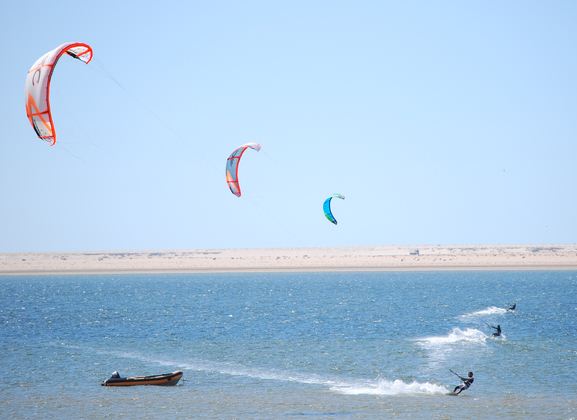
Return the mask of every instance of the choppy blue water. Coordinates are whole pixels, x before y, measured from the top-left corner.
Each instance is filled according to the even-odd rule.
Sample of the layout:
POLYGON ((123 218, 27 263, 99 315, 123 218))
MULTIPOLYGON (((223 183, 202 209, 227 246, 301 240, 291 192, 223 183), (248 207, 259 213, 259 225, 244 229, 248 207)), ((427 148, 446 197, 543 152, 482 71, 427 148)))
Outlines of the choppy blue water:
POLYGON ((406 418, 576 418, 577 410, 577 272, 527 272, 279 273, 239 274, 52 276, 0 277, 0 417, 5 418, 107 418, 121 416, 129 418, 277 418, 281 417, 406 418), (107 388, 99 385, 114 369, 125 375, 147 375, 183 369, 185 380, 175 387, 107 388), (459 397, 446 395, 458 382, 448 369, 464 374, 469 370, 475 371, 476 383, 459 397), (504 337, 493 339, 489 325, 501 324, 504 337), (516 301, 517 310, 511 314, 502 308, 516 301))

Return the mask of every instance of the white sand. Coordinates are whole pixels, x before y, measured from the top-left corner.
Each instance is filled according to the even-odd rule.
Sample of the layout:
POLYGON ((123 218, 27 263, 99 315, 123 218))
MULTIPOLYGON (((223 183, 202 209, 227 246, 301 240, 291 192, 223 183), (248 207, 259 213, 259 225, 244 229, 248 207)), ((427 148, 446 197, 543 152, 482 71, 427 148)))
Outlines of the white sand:
POLYGON ((111 273, 137 272, 209 272, 276 271, 296 271, 439 270, 493 270, 500 269, 523 270, 546 269, 577 269, 577 244, 571 245, 532 245, 440 246, 391 246, 344 248, 235 249, 194 250, 182 251, 50 253, 14 253, 0 254, 0 274, 111 273))

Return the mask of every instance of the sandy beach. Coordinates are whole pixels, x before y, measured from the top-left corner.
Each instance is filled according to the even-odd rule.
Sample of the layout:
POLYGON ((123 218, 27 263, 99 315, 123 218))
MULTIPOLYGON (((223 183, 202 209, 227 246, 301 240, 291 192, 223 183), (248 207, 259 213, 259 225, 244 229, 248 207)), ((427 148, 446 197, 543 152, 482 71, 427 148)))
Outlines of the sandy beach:
POLYGON ((316 271, 457 270, 508 270, 563 269, 577 269, 577 244, 571 245, 514 245, 484 246, 394 246, 337 248, 233 249, 203 249, 166 251, 58 253, 0 253, 0 275, 25 274, 48 274, 158 272, 238 272, 261 271, 316 271))

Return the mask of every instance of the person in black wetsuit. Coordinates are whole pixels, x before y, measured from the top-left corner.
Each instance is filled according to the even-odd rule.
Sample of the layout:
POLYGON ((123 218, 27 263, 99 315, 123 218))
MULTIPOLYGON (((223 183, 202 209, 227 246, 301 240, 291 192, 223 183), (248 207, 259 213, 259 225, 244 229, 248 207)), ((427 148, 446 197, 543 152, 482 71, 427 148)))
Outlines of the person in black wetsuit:
POLYGON ((454 388, 453 392, 455 395, 459 395, 462 391, 467 389, 471 386, 474 381, 473 372, 468 372, 468 377, 462 377, 454 372, 452 372, 456 375, 464 382, 454 388))
POLYGON ((515 311, 516 307, 516 303, 512 304, 508 309, 507 307, 507 311, 515 311))
POLYGON ((500 326, 499 323, 496 327, 494 326, 489 326, 492 328, 496 330, 496 332, 492 334, 494 338, 495 337, 500 337, 502 331, 500 326))

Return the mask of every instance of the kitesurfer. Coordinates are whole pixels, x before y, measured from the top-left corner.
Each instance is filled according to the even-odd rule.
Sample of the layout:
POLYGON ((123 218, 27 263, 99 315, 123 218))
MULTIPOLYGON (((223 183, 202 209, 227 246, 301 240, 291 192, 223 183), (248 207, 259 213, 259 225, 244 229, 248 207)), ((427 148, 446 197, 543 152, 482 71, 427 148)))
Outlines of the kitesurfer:
POLYGON ((516 303, 512 304, 508 309, 507 307, 507 311, 515 311, 516 307, 516 303))
POLYGON ((450 370, 451 372, 460 378, 460 379, 463 383, 455 387, 453 391, 453 394, 458 395, 464 390, 468 389, 472 384, 474 381, 473 372, 468 372, 468 377, 463 377, 454 372, 454 371, 450 370))
POLYGON ((495 327, 496 326, 489 326, 497 331, 491 335, 493 335, 493 337, 497 337, 501 336, 501 331, 502 333, 501 326, 499 324, 495 327))

